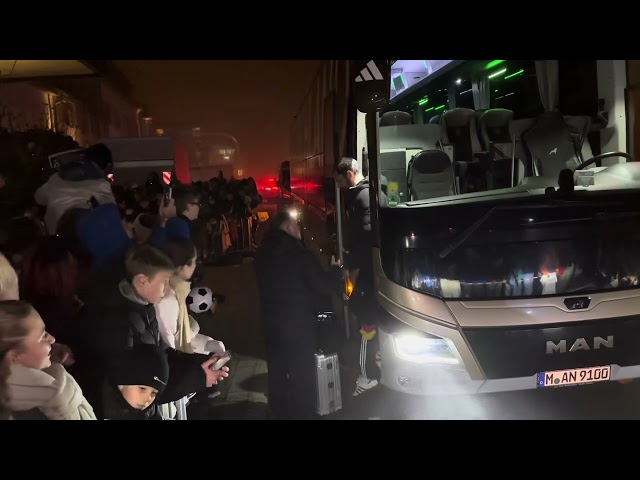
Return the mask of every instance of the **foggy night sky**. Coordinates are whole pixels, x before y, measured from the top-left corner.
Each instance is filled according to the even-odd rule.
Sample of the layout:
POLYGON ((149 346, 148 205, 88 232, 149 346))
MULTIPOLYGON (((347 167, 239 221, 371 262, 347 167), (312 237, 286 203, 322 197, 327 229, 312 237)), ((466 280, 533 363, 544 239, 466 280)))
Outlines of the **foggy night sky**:
POLYGON ((250 176, 258 176, 277 173, 277 165, 287 158, 289 150, 289 130, 290 124, 320 65, 321 61, 293 60, 128 60, 115 62, 133 85, 135 100, 145 104, 156 128, 165 125, 201 125, 231 134, 238 140, 240 151, 240 162, 250 176))

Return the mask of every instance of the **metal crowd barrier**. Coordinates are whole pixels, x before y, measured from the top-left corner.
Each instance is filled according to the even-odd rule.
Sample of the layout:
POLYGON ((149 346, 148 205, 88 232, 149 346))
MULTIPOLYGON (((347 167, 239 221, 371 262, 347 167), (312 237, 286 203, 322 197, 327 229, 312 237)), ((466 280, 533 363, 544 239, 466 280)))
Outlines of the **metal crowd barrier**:
POLYGON ((222 259, 225 255, 232 254, 237 254, 244 255, 255 251, 255 245, 253 232, 255 220, 251 217, 231 217, 227 218, 223 216, 222 220, 209 220, 203 229, 202 233, 196 242, 198 250, 198 256, 201 261, 206 264, 216 263, 222 259))

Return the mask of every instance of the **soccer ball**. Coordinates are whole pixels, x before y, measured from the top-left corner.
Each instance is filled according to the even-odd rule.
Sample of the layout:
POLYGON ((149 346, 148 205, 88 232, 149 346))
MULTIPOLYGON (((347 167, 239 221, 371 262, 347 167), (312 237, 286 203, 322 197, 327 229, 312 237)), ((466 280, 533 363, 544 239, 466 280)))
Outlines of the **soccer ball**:
POLYGON ((190 311, 197 314, 209 311, 215 303, 211 289, 207 287, 197 287, 190 292, 186 299, 186 304, 190 311))

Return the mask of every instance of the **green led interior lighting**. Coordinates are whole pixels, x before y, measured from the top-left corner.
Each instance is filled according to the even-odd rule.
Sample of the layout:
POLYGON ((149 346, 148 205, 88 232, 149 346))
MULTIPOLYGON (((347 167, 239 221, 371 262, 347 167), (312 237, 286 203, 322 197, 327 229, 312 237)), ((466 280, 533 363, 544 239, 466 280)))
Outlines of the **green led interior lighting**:
POLYGON ((426 112, 430 112, 428 111, 434 110, 435 107, 431 107, 429 108, 428 108, 424 111, 426 112))
POLYGON ((485 66, 485 70, 491 69, 492 68, 500 64, 506 61, 504 60, 494 60, 490 62, 485 66))
POLYGON ((435 107, 435 110, 439 110, 445 108, 445 105, 441 105, 437 107, 435 107))
POLYGON ((491 79, 495 77, 503 74, 506 73, 506 68, 501 70, 500 70, 493 73, 487 77, 487 78, 491 79))
POLYGON ((514 73, 508 75, 503 78, 506 79, 507 79, 523 74, 525 70, 521 69, 520 70, 514 73))
POLYGON ((426 97, 422 98, 422 99, 418 101, 418 105, 420 106, 426 104, 429 100, 429 98, 427 97, 426 97))

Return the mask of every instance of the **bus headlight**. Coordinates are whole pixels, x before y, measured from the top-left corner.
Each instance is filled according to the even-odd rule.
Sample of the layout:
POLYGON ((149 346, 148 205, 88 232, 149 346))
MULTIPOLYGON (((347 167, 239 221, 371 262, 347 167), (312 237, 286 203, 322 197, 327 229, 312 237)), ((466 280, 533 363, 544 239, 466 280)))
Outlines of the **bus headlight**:
POLYGON ((442 364, 455 365, 459 363, 455 347, 449 339, 439 338, 429 338, 410 335, 393 335, 396 354, 404 360, 416 363, 438 363, 442 364))

